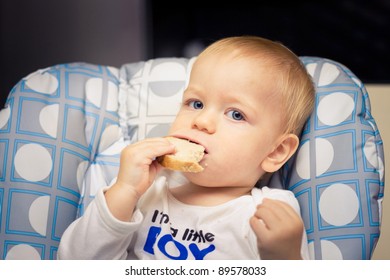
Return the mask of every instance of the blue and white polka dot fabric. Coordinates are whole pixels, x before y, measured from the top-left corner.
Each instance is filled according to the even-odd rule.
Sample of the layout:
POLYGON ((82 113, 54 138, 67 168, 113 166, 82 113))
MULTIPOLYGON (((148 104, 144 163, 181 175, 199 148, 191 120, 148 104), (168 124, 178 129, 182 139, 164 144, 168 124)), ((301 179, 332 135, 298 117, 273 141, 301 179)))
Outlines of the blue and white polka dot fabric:
POLYGON ((302 59, 317 86, 316 108, 308 122, 301 138, 301 145, 296 155, 279 173, 275 175, 274 182, 279 181, 284 182, 283 187, 287 187, 294 192, 300 203, 308 235, 312 258, 319 259, 369 259, 379 237, 379 230, 381 214, 381 203, 384 191, 384 168, 383 145, 380 135, 374 120, 371 115, 368 95, 361 81, 347 68, 331 60, 309 57, 303 57, 302 59))
MULTIPOLYGON (((76 63, 56 66, 34 72, 20 81, 13 89, 9 95, 5 108, 0 110, 0 259, 54 259, 60 238, 65 229, 83 210, 81 203, 86 199, 92 199, 94 188, 86 188, 86 174, 115 174, 118 166, 118 152, 107 149, 122 136, 118 121, 118 69, 88 64, 76 63), (110 168, 113 171, 102 171, 110 168)), ((100 175, 99 179, 108 182, 113 178, 106 178, 100 175)), ((106 183, 100 182, 92 186, 101 186, 106 183)))
MULTIPOLYGON (((22 79, 10 93, 5 107, 0 112, 0 259, 55 259, 59 241, 65 228, 82 213, 99 188, 111 184, 117 174, 120 152, 126 144, 143 138, 165 135, 179 108, 183 91, 187 83, 193 59, 177 58, 161 58, 152 60, 126 64, 119 69, 103 66, 80 63, 59 65, 37 71, 22 79)), ((299 200, 313 259, 369 259, 379 237, 379 232, 384 183, 384 163, 382 142, 374 120, 371 115, 368 95, 362 83, 351 71, 334 61, 313 57, 301 57, 317 86, 316 109, 305 127, 298 152, 267 184, 272 187, 287 188, 293 191, 299 200)))

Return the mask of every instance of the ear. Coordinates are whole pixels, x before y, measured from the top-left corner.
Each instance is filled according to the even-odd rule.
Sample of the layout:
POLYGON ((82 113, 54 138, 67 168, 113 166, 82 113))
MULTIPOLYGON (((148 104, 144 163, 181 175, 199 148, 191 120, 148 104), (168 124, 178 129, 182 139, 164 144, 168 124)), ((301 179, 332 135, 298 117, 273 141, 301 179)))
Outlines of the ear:
POLYGON ((282 137, 279 141, 279 143, 263 161, 262 160, 261 166, 264 171, 271 173, 276 171, 282 167, 290 158, 295 152, 297 150, 299 143, 299 137, 294 134, 287 134, 282 136, 282 137))

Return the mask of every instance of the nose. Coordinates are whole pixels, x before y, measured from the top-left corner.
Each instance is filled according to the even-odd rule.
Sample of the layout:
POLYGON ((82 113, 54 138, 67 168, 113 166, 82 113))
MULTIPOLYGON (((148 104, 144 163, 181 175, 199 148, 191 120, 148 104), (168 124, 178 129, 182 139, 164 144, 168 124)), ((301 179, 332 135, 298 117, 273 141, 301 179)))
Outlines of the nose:
POLYGON ((211 134, 215 133, 217 124, 217 116, 210 111, 211 110, 202 109, 204 110, 200 110, 193 120, 192 124, 192 128, 211 134))

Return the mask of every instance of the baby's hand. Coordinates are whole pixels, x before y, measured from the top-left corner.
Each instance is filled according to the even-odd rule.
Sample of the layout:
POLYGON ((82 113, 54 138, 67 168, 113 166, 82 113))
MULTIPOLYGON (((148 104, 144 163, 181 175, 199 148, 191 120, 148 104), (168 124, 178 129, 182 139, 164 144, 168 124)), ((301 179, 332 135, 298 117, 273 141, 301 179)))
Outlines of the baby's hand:
POLYGON ((175 147, 167 140, 163 138, 151 138, 133 144, 128 146, 122 151, 121 155, 119 173, 117 179, 117 183, 133 188, 137 193, 140 196, 146 191, 153 182, 157 173, 161 166, 155 161, 156 157, 175 152, 175 147))
POLYGON ((155 159, 156 157, 175 152, 175 147, 167 140, 163 138, 154 138, 141 141, 128 146, 122 151, 121 155, 119 171, 117 179, 113 186, 106 191, 105 196, 108 207, 113 215, 118 219, 124 221, 129 221, 131 218, 135 207, 139 199, 153 183, 157 173, 161 167, 155 159))
POLYGON ((279 200, 269 199, 264 199, 262 204, 258 205, 254 216, 251 218, 250 223, 257 237, 259 251, 261 259, 281 259, 285 260, 292 259, 302 259, 300 252, 304 228, 302 219, 289 204, 279 200))

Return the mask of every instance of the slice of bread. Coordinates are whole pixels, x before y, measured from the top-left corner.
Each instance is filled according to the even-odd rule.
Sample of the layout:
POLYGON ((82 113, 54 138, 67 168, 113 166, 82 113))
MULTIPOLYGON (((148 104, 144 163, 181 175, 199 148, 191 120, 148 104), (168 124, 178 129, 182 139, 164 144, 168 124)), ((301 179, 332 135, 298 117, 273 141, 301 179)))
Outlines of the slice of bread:
POLYGON ((157 161, 163 166, 169 169, 178 171, 187 172, 200 172, 204 169, 199 163, 203 157, 205 148, 202 146, 184 139, 181 139, 173 137, 167 137, 168 140, 175 145, 176 153, 157 157, 157 161))

